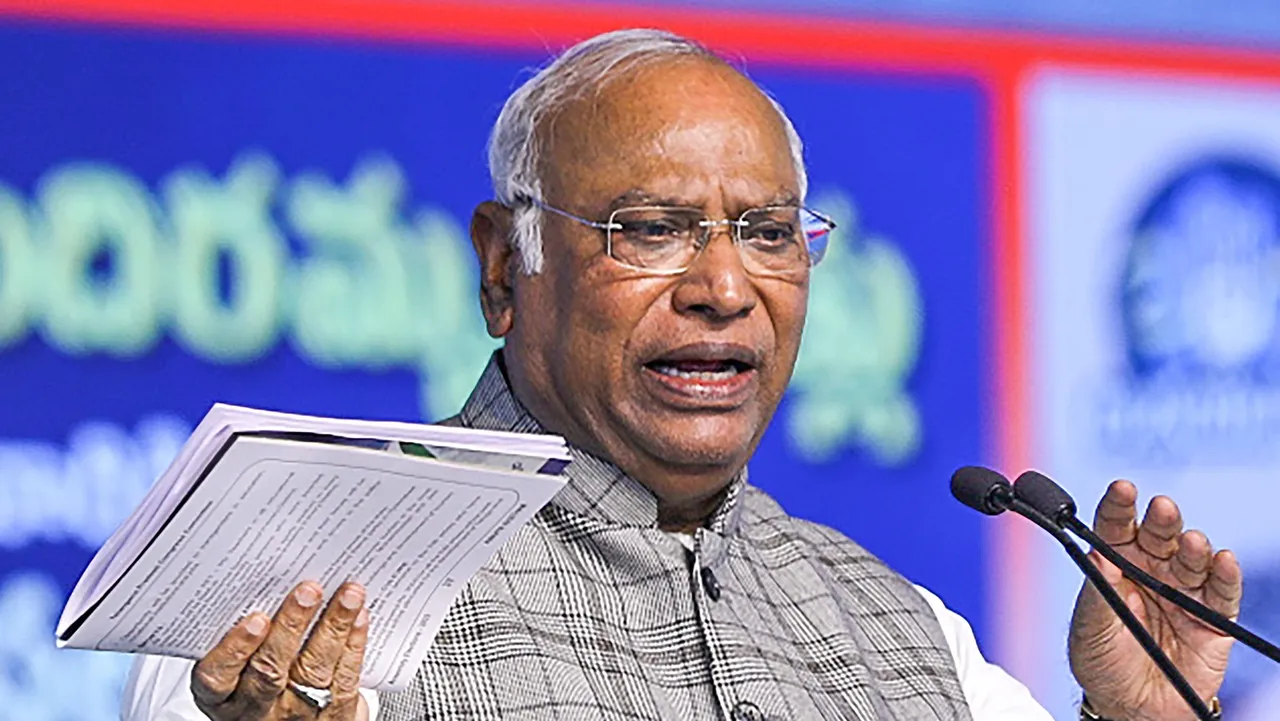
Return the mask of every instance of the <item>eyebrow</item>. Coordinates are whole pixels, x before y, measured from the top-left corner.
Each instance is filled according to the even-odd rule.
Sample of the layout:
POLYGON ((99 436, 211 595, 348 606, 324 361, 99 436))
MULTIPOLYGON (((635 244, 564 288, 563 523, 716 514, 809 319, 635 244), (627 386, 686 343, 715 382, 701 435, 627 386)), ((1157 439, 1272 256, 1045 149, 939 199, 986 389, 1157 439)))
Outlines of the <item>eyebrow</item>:
MULTIPOLYGON (((699 205, 691 204, 685 200, 669 196, 659 196, 638 188, 634 188, 617 196, 607 205, 607 209, 611 211, 626 207, 643 206, 667 206, 685 208, 700 209, 699 205)), ((776 195, 762 203, 753 205, 742 210, 758 207, 789 206, 800 206, 800 200, 794 193, 787 191, 781 191, 776 195)))
POLYGON ((784 191, 774 196, 771 200, 764 204, 766 206, 800 206, 801 202, 798 196, 793 193, 784 191))
POLYGON ((663 196, 657 196, 638 188, 633 188, 614 198, 607 206, 609 210, 615 210, 620 208, 638 205, 651 205, 685 207, 694 207, 673 197, 663 196))

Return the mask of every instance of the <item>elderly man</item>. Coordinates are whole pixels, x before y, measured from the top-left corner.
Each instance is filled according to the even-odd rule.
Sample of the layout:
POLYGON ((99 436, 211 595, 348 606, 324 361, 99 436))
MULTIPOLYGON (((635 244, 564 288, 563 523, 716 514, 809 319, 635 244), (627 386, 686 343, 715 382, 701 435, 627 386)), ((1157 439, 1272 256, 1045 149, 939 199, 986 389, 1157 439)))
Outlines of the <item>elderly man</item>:
MULTIPOLYGON (((505 340, 454 424, 565 436, 575 453, 567 487, 472 579, 454 605, 410 690, 379 697, 356 688, 369 622, 363 588, 349 583, 321 610, 324 589, 306 582, 271 617, 255 613, 242 621, 199 663, 145 658, 136 666, 125 701, 125 719, 485 719, 860 719, 1022 721, 1049 718, 1020 684, 981 657, 967 623, 841 534, 789 516, 746 480, 746 466, 788 384, 804 325, 809 277, 831 223, 802 207, 806 182, 799 138, 781 108, 732 66, 687 40, 657 31, 624 31, 596 37, 568 51, 509 98, 494 129, 489 163, 498 200, 478 206, 470 228, 481 267, 481 302, 490 334, 505 340), (309 688, 329 690, 332 703, 317 702, 309 688)), ((1179 721, 1193 715, 1091 588, 1082 590, 1069 638, 1072 667, 1086 694, 1085 718, 1179 721)), ((1180 513, 1170 499, 1156 499, 1139 526, 1133 485, 1117 482, 1098 506, 1097 530, 1151 572, 1233 617, 1241 596, 1241 571, 1229 552, 1213 553, 1203 534, 1181 531, 1180 513)), ((1222 682, 1231 642, 1104 570, 1205 700, 1212 698, 1222 682)))

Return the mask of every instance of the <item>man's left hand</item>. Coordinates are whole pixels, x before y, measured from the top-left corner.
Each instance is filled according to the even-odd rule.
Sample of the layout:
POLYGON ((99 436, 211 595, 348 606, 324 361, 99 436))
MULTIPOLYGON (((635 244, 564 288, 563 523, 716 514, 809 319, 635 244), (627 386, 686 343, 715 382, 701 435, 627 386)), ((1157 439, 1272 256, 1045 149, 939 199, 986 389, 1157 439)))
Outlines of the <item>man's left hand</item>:
MULTIPOLYGON (((1155 577, 1234 620, 1238 615, 1242 590, 1242 573, 1236 557, 1229 551, 1214 552, 1208 538, 1200 531, 1183 531, 1183 518, 1176 504, 1166 496, 1153 498, 1140 525, 1137 521, 1137 487, 1126 481, 1116 481, 1109 487, 1096 512, 1095 531, 1126 558, 1155 577)), ((1069 639, 1071 667, 1093 709, 1102 717, 1119 721, 1195 721, 1194 713, 1090 583, 1086 582, 1077 601, 1069 639)), ((1212 699, 1222 684, 1233 639, 1218 632, 1172 604, 1123 577, 1119 569, 1093 552, 1090 557, 1203 700, 1212 699)))

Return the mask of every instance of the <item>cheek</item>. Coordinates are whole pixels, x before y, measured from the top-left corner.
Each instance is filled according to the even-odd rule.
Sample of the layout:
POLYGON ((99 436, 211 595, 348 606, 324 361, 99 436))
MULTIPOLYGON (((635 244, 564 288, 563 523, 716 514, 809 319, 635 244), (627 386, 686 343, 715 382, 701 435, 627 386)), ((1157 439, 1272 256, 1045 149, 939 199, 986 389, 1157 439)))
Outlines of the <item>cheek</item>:
POLYGON ((567 342, 563 352, 615 370, 623 367, 628 349, 654 326, 662 326, 659 318, 666 282, 660 279, 644 278, 617 279, 616 274, 594 273, 589 269, 560 290, 561 307, 570 309, 565 320, 569 325, 560 334, 567 342))
POLYGON ((807 311, 807 302, 808 298, 807 285, 781 287, 766 294, 765 304, 769 311, 775 336, 775 346, 777 357, 778 382, 785 386, 791 374, 792 369, 798 354, 807 311))

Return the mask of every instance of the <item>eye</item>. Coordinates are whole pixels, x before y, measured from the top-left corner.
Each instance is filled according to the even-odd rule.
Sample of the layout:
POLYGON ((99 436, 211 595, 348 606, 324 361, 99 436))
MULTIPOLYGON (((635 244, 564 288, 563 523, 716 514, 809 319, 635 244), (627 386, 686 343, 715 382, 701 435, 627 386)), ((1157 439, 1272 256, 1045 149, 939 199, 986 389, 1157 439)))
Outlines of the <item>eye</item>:
POLYGON ((679 237, 684 232, 680 225, 669 219, 658 218, 632 221, 622 223, 622 232, 633 239, 648 242, 660 242, 679 237))
POLYGON ((766 248, 781 248, 795 242, 797 238, 797 234, 794 224, 773 220, 764 220, 766 221, 753 222, 742 230, 744 240, 758 246, 762 246, 766 248))
POLYGON ((620 211, 615 215, 614 220, 626 241, 638 245, 653 246, 687 242, 697 222, 696 214, 675 211, 667 208, 637 208, 620 211))

